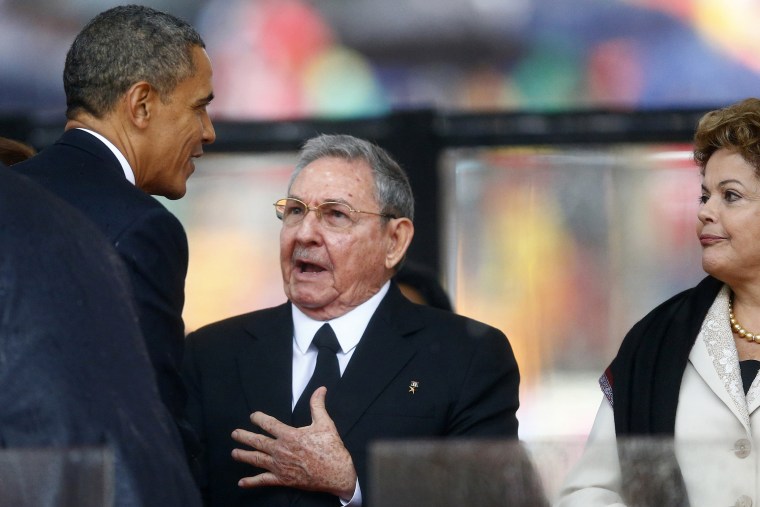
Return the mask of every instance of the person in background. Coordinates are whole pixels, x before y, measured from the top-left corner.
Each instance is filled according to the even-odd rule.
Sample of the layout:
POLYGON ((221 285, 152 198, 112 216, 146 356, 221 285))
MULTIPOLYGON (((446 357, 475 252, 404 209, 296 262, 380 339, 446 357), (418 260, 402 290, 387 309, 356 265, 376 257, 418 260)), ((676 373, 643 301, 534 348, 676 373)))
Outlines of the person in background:
POLYGON ((657 505, 713 506, 718 505, 750 505, 760 503, 760 455, 758 449, 760 429, 760 303, 760 100, 752 98, 703 115, 694 137, 694 157, 702 176, 701 190, 694 188, 700 204, 696 222, 697 237, 702 249, 702 267, 709 275, 696 286, 662 303, 633 327, 625 337, 617 355, 600 380, 604 395, 582 459, 566 479, 557 506, 656 505, 645 500, 654 491, 666 492, 669 499, 657 505), (663 488, 655 485, 662 460, 646 465, 636 459, 627 459, 635 449, 626 450, 625 439, 638 436, 674 438, 674 474, 666 474, 663 488), (635 479, 644 472, 652 479, 639 485, 635 479))
POLYGON ((213 97, 212 70, 203 40, 192 26, 171 15, 147 7, 131 5, 112 8, 97 15, 77 35, 66 56, 64 82, 67 104, 65 132, 54 144, 28 160, 12 167, 70 203, 96 224, 114 246, 127 268, 134 294, 140 326, 151 359, 162 400, 177 421, 192 466, 199 454, 198 442, 182 418, 186 398, 180 374, 184 340, 183 308, 185 279, 188 263, 187 237, 181 223, 150 194, 176 199, 186 194, 186 181, 194 171, 194 160, 203 154, 203 146, 215 140, 215 132, 206 110, 213 97))
POLYGON ((516 438, 519 372, 509 343, 502 331, 453 313, 409 302, 391 279, 403 260, 414 233, 412 192, 406 174, 384 150, 366 141, 343 135, 321 135, 306 142, 284 198, 274 203, 275 214, 281 220, 280 259, 284 291, 289 301, 278 307, 256 311, 206 326, 188 336, 184 370, 189 393, 188 416, 208 451, 204 464, 207 503, 211 506, 281 505, 292 501, 302 506, 367 505, 369 483, 367 465, 370 442, 382 439, 449 437, 474 438, 516 438))
POLYGON ((401 291, 407 298, 416 303, 428 305, 437 308, 448 311, 453 311, 453 307, 448 295, 438 280, 436 273, 423 265, 406 260, 394 276, 393 278, 401 291))
POLYGON ((8 166, 12 165, 25 160, 33 156, 37 151, 31 146, 16 140, 5 137, 0 137, 0 162, 8 166))
POLYGON ((0 274, 0 450, 8 451, 0 462, 0 506, 81 505, 82 498, 99 499, 97 505, 181 507, 201 506, 200 495, 188 468, 179 436, 159 397, 145 347, 137 323, 129 281, 123 264, 101 232, 74 208, 27 179, 0 164, 0 274), (90 479, 77 481, 77 471, 95 470, 92 463, 74 455, 69 463, 79 469, 62 467, 55 459, 46 460, 43 468, 35 451, 69 453, 79 450, 104 449, 102 464, 94 473, 102 482, 90 479), (81 494, 80 503, 72 495, 81 494), (23 461, 24 455, 35 459, 23 461))

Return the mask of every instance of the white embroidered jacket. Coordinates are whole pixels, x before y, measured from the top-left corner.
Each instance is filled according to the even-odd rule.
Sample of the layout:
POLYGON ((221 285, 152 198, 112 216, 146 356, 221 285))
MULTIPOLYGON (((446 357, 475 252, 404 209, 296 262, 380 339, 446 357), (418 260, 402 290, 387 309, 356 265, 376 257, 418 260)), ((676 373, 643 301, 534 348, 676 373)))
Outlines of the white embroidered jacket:
MULTIPOLYGON (((675 425, 675 451, 688 494, 691 507, 735 506, 739 507, 760 506, 760 402, 760 376, 755 378, 746 396, 744 394, 737 353, 728 317, 729 290, 725 285, 709 310, 690 354, 681 385, 675 425)), ((582 457, 566 479, 555 505, 561 507, 623 506, 620 496, 620 469, 616 445, 613 411, 607 400, 603 398, 582 457)))

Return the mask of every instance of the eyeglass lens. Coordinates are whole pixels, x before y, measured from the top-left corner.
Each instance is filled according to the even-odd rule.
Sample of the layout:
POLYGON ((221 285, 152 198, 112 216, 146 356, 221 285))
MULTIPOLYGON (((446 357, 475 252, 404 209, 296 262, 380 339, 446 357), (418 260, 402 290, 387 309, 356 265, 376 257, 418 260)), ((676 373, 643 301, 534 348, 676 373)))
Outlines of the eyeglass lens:
POLYGON ((287 225, 294 225, 300 223, 309 211, 316 211, 318 216, 329 226, 337 228, 344 228, 350 226, 353 222, 351 218, 351 209, 347 204, 332 202, 326 202, 316 207, 311 208, 301 201, 294 199, 284 199, 276 203, 276 209, 278 217, 287 225))

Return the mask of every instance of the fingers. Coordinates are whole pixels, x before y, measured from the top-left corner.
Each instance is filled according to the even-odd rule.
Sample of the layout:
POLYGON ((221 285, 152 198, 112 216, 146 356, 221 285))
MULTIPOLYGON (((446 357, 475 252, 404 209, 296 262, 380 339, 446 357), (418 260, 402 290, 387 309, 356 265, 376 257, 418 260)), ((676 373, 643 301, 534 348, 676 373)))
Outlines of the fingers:
POLYGON ((284 485, 274 474, 267 472, 251 477, 246 477, 239 480, 238 486, 244 488, 252 488, 264 486, 279 486, 284 485))
POLYGON ((281 422, 277 419, 262 412, 257 411, 250 415, 250 419, 255 425, 277 438, 288 433, 288 431, 294 428, 281 422))
POLYGON ((313 421, 314 424, 328 424, 333 425, 333 422, 326 410, 325 402, 327 390, 327 388, 323 386, 315 390, 310 399, 310 408, 313 421))
POLYGON ((251 465, 258 468, 269 469, 273 461, 271 457, 264 453, 259 451, 252 451, 240 449, 233 449, 232 454, 234 460, 251 465))
POLYGON ((316 389, 312 394, 310 400, 310 406, 312 411, 317 408, 325 409, 325 403, 327 388, 323 386, 316 389))
POLYGON ((232 432, 231 436, 236 442, 258 449, 262 449, 265 445, 267 439, 268 438, 262 435, 245 430, 237 429, 232 432))
MULTIPOLYGON (((234 451, 240 451, 240 453, 252 453, 258 451, 269 459, 269 463, 262 461, 255 462, 245 461, 260 468, 267 468, 271 463, 271 456, 277 444, 276 440, 264 435, 255 433, 240 429, 236 429, 232 434, 232 439, 239 443, 254 449, 254 451, 250 451, 239 449, 233 450, 233 457, 237 458, 234 451)), ((241 454, 241 456, 248 456, 248 454, 241 454)), ((244 461, 242 459, 238 461, 244 461)))

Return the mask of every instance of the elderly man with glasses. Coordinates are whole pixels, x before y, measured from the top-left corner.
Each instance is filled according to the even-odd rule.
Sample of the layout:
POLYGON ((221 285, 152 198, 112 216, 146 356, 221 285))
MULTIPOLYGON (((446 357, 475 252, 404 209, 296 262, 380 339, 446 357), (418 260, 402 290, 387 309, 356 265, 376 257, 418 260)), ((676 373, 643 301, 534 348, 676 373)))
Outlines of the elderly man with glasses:
POLYGON ((470 319, 407 301, 391 279, 403 260, 413 235, 413 195, 406 175, 384 150, 366 141, 347 136, 322 135, 306 142, 289 185, 288 196, 274 203, 276 215, 281 221, 280 261, 287 304, 214 323, 188 336, 184 370, 189 392, 188 417, 205 444, 205 495, 209 506, 297 505, 302 506, 368 505, 367 459, 369 443, 381 439, 452 437, 516 438, 519 373, 509 342, 501 331, 470 319))

